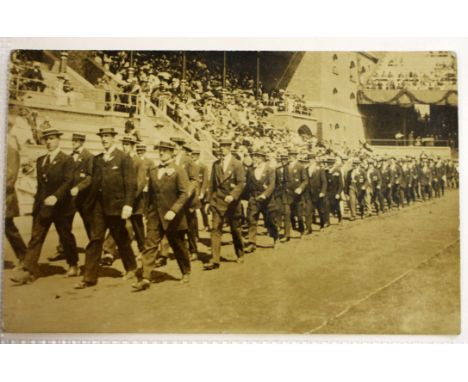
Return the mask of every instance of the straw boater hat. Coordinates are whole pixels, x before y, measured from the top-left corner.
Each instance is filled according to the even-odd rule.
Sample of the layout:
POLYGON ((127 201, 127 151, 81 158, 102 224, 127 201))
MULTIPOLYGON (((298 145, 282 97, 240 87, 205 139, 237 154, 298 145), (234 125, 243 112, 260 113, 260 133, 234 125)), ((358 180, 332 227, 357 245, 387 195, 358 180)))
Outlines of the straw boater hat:
POLYGON ((130 144, 135 145, 137 142, 136 138, 134 136, 130 135, 125 135, 121 140, 123 144, 130 144))
POLYGON ((77 133, 73 133, 72 136, 72 140, 79 140, 84 141, 86 140, 86 136, 85 134, 77 133))
POLYGON ((98 133, 95 133, 99 136, 101 136, 105 134, 109 134, 114 136, 118 134, 113 127, 108 127, 106 128, 100 128, 98 133))
POLYGON ((160 141, 159 144, 155 145, 154 148, 155 150, 163 148, 166 149, 175 150, 175 144, 171 142, 165 141, 160 141))
POLYGON ((232 141, 232 140, 227 138, 223 138, 219 140, 219 146, 231 146, 233 142, 232 141))
POLYGON ((63 133, 56 129, 46 129, 42 131, 42 138, 45 138, 51 136, 55 136, 59 137, 64 134, 63 133))
POLYGON ((145 144, 137 144, 136 147, 136 151, 139 152, 146 152, 147 148, 145 144))
POLYGON ((171 141, 179 145, 183 145, 187 142, 186 141, 183 137, 171 137, 170 140, 171 141))
POLYGON ((265 159, 267 155, 266 154, 263 150, 259 149, 258 149, 254 151, 253 151, 251 155, 252 157, 254 156, 261 157, 265 159))

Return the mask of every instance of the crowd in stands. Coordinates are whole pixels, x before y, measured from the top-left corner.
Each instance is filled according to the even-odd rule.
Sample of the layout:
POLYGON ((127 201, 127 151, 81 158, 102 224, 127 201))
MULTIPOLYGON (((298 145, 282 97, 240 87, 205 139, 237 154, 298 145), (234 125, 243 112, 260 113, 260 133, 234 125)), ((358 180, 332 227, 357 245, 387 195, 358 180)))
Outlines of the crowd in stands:
POLYGON ((303 98, 289 94, 282 89, 266 92, 261 83, 257 85, 251 74, 243 72, 233 63, 225 74, 224 81, 222 63, 215 59, 208 60, 195 52, 188 53, 184 75, 183 71, 183 55, 179 52, 164 52, 148 54, 137 52, 95 52, 95 62, 102 67, 108 74, 98 80, 97 86, 105 91, 106 108, 110 109, 114 100, 114 110, 134 112, 138 106, 137 95, 143 93, 156 106, 192 134, 206 130, 216 139, 234 126, 239 129, 251 131, 253 125, 256 125, 259 132, 270 131, 270 126, 262 120, 268 113, 285 112, 310 115, 311 111, 303 98))
POLYGON ((414 70, 415 66, 411 62, 407 63, 403 57, 395 58, 391 58, 382 62, 376 72, 370 77, 363 81, 364 88, 368 89, 391 90, 401 89, 414 90, 455 90, 457 84, 456 65, 455 61, 451 56, 444 57, 440 56, 433 56, 425 60, 434 64, 424 69, 414 70))

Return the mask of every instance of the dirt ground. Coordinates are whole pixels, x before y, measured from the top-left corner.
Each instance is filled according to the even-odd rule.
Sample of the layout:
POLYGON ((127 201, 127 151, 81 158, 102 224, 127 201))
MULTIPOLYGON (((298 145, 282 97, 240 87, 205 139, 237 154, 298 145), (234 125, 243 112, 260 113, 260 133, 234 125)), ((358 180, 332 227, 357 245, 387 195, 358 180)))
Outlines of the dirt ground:
MULTIPOLYGON (((222 255, 227 258, 216 271, 204 272, 200 261, 192 263, 192 276, 189 284, 178 284, 180 274, 174 260, 156 274, 156 281, 148 291, 133 293, 129 282, 120 278, 121 262, 116 262, 112 268, 103 268, 98 286, 84 290, 74 290, 73 285, 78 279, 65 279, 65 262, 48 263, 46 257, 53 254, 57 239, 55 232, 49 234, 41 257, 43 277, 30 285, 15 287, 9 279, 14 258, 8 245, 5 249, 5 269, 3 275, 3 327, 6 332, 168 333, 280 333, 455 334, 460 332, 459 229, 458 192, 449 191, 444 198, 355 222, 346 221, 340 226, 334 225, 323 232, 301 239, 296 238, 274 250, 268 247, 272 242, 264 235, 258 236, 259 250, 246 256, 245 264, 234 263, 232 244, 223 246, 222 255)), ((86 244, 85 235, 77 220, 76 239, 82 247, 86 244)), ((29 238, 30 218, 21 218, 24 237, 29 238)), ((202 244, 200 248, 206 258, 209 249, 202 244)), ((208 234, 202 233, 202 242, 207 242, 208 234)), ((223 239, 227 245, 231 237, 226 234, 223 239)))

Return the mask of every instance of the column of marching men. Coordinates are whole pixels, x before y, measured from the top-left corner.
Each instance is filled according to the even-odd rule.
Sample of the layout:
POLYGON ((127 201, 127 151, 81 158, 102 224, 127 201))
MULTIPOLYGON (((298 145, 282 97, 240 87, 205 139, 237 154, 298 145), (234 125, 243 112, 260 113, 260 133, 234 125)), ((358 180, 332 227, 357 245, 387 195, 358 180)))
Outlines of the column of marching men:
POLYGON ((101 128, 97 134, 101 140, 103 152, 94 156, 85 148, 86 136, 75 132, 72 137, 73 153, 65 154, 60 147, 62 132, 54 129, 45 130, 43 136, 47 153, 36 160, 37 190, 34 201, 32 231, 29 243, 25 244, 14 223, 14 217, 18 216, 18 202, 14 188, 19 168, 19 149, 13 138, 8 140, 8 161, 5 233, 19 261, 10 280, 20 285, 33 282, 39 276, 38 261, 50 226, 54 223, 59 239, 59 253, 49 260, 65 259, 68 265, 66 277, 83 276, 74 288, 83 289, 97 284, 100 266, 111 265, 118 257, 122 261, 125 279, 132 280, 132 288, 138 292, 150 287, 154 269, 167 265, 170 247, 182 274, 181 282, 188 283, 192 262, 199 260, 198 240, 200 228, 197 210, 200 214, 204 229, 211 232, 211 259, 202 266, 207 271, 219 269, 221 262, 221 240, 224 225, 229 226, 237 262, 244 263, 244 254, 256 251, 256 239, 260 220, 271 239, 272 248, 286 250, 293 231, 297 231, 300 238, 312 234, 316 220, 321 230, 329 228, 332 216, 341 225, 345 210, 351 221, 407 206, 416 202, 443 196, 446 188, 458 188, 458 165, 452 161, 422 155, 418 158, 408 156, 403 158, 381 157, 363 153, 352 158, 310 149, 299 151, 293 147, 279 151, 273 159, 271 150, 259 148, 241 156, 230 141, 223 138, 213 150, 216 159, 210 167, 200 161, 200 151, 186 144, 183 138, 176 137, 167 142, 162 141, 153 148, 160 154, 156 161, 146 158, 146 147, 132 135, 126 135, 118 141, 115 128, 101 128), (81 217, 88 240, 83 270, 79 271, 77 243, 71 228, 77 211, 81 217), (138 257, 133 251, 132 240, 137 243, 138 257))

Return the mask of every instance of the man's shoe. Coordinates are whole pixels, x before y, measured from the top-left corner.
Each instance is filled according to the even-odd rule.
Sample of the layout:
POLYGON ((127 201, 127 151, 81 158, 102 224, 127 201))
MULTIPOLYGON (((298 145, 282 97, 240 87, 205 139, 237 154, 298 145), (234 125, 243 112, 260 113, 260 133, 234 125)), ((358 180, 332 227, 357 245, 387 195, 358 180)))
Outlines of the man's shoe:
POLYGON ((281 243, 285 243, 290 241, 290 237, 285 237, 280 240, 281 243))
POLYGON ((74 285, 74 289, 83 289, 95 286, 96 284, 96 282, 92 282, 84 281, 84 280, 74 285))
POLYGON ((184 284, 189 283, 189 278, 190 280, 189 274, 184 274, 180 280, 180 283, 184 284))
POLYGON ((101 259, 101 265, 104 266, 112 266, 112 265, 114 261, 114 257, 112 254, 108 253, 104 253, 101 259))
POLYGON ((190 256, 190 260, 191 262, 199 260, 198 259, 198 254, 196 253, 191 253, 190 256))
POLYGON ((273 249, 276 250, 278 249, 280 245, 279 240, 274 240, 273 245, 273 249))
POLYGON ((236 261, 238 264, 243 264, 244 262, 244 256, 240 256, 242 257, 238 257, 236 261))
POLYGON ((136 275, 136 271, 134 270, 132 270, 127 272, 123 275, 123 279, 126 280, 133 280, 137 278, 136 275))
POLYGON ((155 263, 154 268, 157 268, 165 266, 167 263, 167 258, 165 257, 160 257, 156 259, 155 263))
POLYGON ((135 292, 136 291, 141 291, 145 290, 149 288, 151 284, 149 280, 147 279, 141 279, 141 280, 136 282, 131 285, 135 292))
POLYGON ((65 260, 65 256, 64 253, 60 252, 58 252, 53 256, 47 257, 48 261, 53 262, 58 261, 65 260))
POLYGON ((247 253, 252 253, 256 251, 256 245, 251 243, 249 244, 244 248, 244 252, 247 253))
POLYGON ((19 285, 22 285, 29 284, 33 282, 34 282, 35 278, 30 272, 24 269, 22 269, 18 271, 9 279, 19 285))
POLYGON ((79 276, 78 266, 70 266, 67 272, 66 273, 65 277, 74 277, 79 276))
POLYGON ((218 269, 220 267, 219 263, 211 262, 208 263, 203 266, 204 271, 205 270, 211 270, 218 269))

